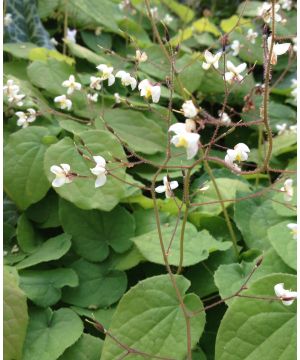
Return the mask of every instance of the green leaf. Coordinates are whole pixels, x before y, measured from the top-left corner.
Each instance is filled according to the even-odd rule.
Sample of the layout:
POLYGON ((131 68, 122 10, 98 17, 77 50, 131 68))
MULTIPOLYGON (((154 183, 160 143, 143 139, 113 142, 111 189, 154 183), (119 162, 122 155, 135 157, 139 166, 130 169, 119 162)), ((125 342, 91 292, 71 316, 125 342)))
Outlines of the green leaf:
POLYGON ((297 268, 297 240, 293 238, 293 234, 287 226, 288 223, 292 223, 294 221, 285 221, 268 228, 268 238, 273 247, 277 253, 287 265, 296 270, 297 268))
MULTIPOLYGON (((214 274, 214 280, 219 290, 220 294, 223 299, 233 294, 239 290, 254 267, 256 262, 259 259, 255 259, 254 262, 243 262, 240 264, 235 263, 233 264, 225 264, 220 265, 218 269, 214 274)), ((273 273, 289 273, 293 271, 287 266, 285 264, 272 248, 269 250, 263 254, 263 261, 262 263, 251 278, 248 284, 250 284, 260 278, 273 273)), ((233 300, 229 300, 226 304, 231 305, 232 301, 233 300)))
POLYGON ((160 127, 153 121, 145 117, 143 113, 130 110, 115 109, 113 110, 109 110, 105 112, 104 117, 105 121, 110 125, 118 136, 134 150, 140 152, 147 154, 153 154, 165 151, 167 140, 166 133, 165 135, 160 127))
MULTIPOLYGON (((113 316, 112 322, 109 330, 121 343, 152 355, 175 358, 179 360, 183 360, 186 356, 187 347, 186 340, 186 325, 182 311, 175 291, 170 280, 169 275, 160 275, 143 280, 129 290, 123 297, 119 303, 116 311, 113 316)), ((189 311, 196 311, 202 309, 202 304, 199 298, 194 294, 184 294, 190 285, 188 280, 181 276, 175 276, 175 280, 181 295, 189 311)), ((110 337, 106 337, 102 353, 101 360, 109 360, 118 358, 125 353, 124 349, 117 345, 110 337)), ((191 319, 191 346, 194 347, 203 331, 205 322, 205 313, 201 312, 191 319)))
MULTIPOLYGON (((266 301, 248 298, 237 298, 232 304, 222 320, 218 333, 216 344, 216 360, 231 360, 233 353, 236 360, 251 360, 262 359, 266 360, 281 359, 296 359, 296 305, 286 306, 279 301, 266 301)), ((248 295, 274 297, 274 286, 278 283, 284 283, 285 288, 295 290, 296 282, 295 276, 284 274, 274 274, 262 278, 251 285, 250 289, 242 293, 248 295)))
POLYGON ((79 209, 70 203, 63 200, 60 201, 60 217, 64 230, 68 233, 72 235, 72 242, 77 253, 89 261, 102 261, 109 255, 109 245, 118 253, 122 253, 128 250, 133 245, 130 239, 134 234, 134 230, 135 226, 133 217, 123 208, 119 206, 110 212, 102 212, 95 210, 87 211, 79 209))
POLYGON ((113 254, 111 258, 110 259, 112 263, 112 267, 117 270, 124 270, 122 271, 128 270, 138 265, 140 262, 145 261, 145 259, 135 245, 132 248, 125 253, 121 254, 113 254))
POLYGON ((273 147, 272 156, 276 156, 293 151, 297 152, 296 151, 296 149, 297 135, 292 132, 288 132, 281 135, 277 136, 273 138, 273 147))
MULTIPOLYGON (((84 209, 96 209, 109 211, 113 209, 124 195, 124 187, 121 181, 109 176, 105 185, 99 188, 95 189, 95 180, 91 175, 90 168, 95 166, 93 164, 83 159, 79 154, 71 138, 66 137, 55 144, 50 146, 45 155, 44 168, 49 181, 53 180, 54 176, 50 171, 50 167, 55 164, 66 163, 70 164, 72 170, 81 175, 89 176, 88 178, 76 179, 71 183, 59 188, 54 189, 63 198, 73 203, 78 207, 84 209)), ((96 155, 101 155, 108 161, 115 161, 112 156, 125 160, 125 155, 122 148, 113 135, 105 131, 95 130, 89 130, 79 134, 81 138, 91 151, 96 155)), ((114 168, 113 174, 119 178, 124 180, 125 172, 123 168, 115 169, 116 165, 113 163, 107 165, 107 168, 114 168)))
POLYGON ((203 17, 198 20, 194 22, 193 21, 192 27, 198 32, 203 33, 201 32, 206 32, 211 33, 216 36, 220 36, 221 34, 218 28, 206 17, 203 17))
POLYGON ((103 344, 103 340, 93 336, 84 333, 75 344, 74 344, 63 353, 58 359, 59 360, 99 360, 102 349, 103 344))
MULTIPOLYGON (((206 259, 209 257, 209 253, 217 250, 224 251, 231 247, 231 242, 220 242, 216 240, 205 230, 198 232, 192 224, 187 223, 185 229, 183 266, 190 266, 206 259)), ((157 231, 156 229, 132 239, 141 253, 148 261, 164 265, 164 261, 157 231)), ((169 264, 178 266, 180 257, 180 231, 182 222, 180 222, 177 228, 176 234, 175 234, 168 257, 169 264)), ((174 223, 171 224, 164 224, 162 227, 163 240, 166 252, 169 246, 174 230, 174 223)))
POLYGON ((27 297, 37 305, 41 307, 47 307, 56 304, 60 300, 61 296, 61 288, 65 286, 73 287, 78 285, 78 278, 76 273, 71 269, 60 268, 56 268, 51 270, 24 270, 19 272, 20 278, 20 286, 22 290, 26 293, 27 297))
MULTIPOLYGON (((235 199, 237 191, 249 191, 249 185, 246 181, 241 179, 236 176, 231 177, 220 177, 215 179, 217 185, 221 194, 223 200, 235 199)), ((218 201, 219 199, 213 183, 212 181, 208 181, 206 185, 210 188, 204 192, 198 192, 193 201, 195 203, 202 203, 218 201)), ((200 206, 195 208, 195 211, 198 213, 212 215, 219 215, 222 211, 222 206, 218 203, 213 203, 200 206)), ((232 204, 231 202, 224 202, 225 207, 226 207, 232 204)))
POLYGON ((143 47, 147 45, 152 44, 150 39, 147 33, 143 27, 142 25, 132 19, 126 17, 118 22, 118 24, 120 28, 126 35, 126 36, 130 36, 133 40, 135 42, 140 46, 143 47))
POLYGON ((4 181, 4 188, 6 193, 16 204, 20 209, 25 209, 30 205, 38 201, 44 197, 49 188, 49 184, 43 170, 43 165, 44 155, 47 147, 43 142, 43 137, 49 134, 48 129, 41 127, 32 126, 18 131, 10 136, 7 144, 4 149, 4 162, 5 166, 4 181))
POLYGON ((42 200, 37 203, 32 205, 26 210, 26 214, 32 221, 36 222, 39 228, 53 228, 61 226, 58 214, 58 201, 59 197, 57 195, 54 191, 50 191, 42 200))
POLYGON ((30 319, 27 332, 22 360, 48 360, 57 359, 64 351, 78 340, 82 334, 83 330, 83 325, 80 319, 72 310, 65 308, 61 308, 57 311, 53 311, 49 308, 45 309, 32 309, 30 312, 30 319))
POLYGON ((242 25, 249 22, 248 21, 248 20, 242 18, 236 15, 232 15, 230 18, 224 19, 221 20, 220 25, 221 29, 226 33, 228 33, 232 31, 235 28, 237 24, 242 25))
POLYGON ((71 236, 67 234, 62 234, 51 238, 38 247, 34 253, 30 255, 19 263, 17 265, 18 270, 27 268, 43 262, 47 262, 53 260, 59 259, 68 251, 71 246, 71 236))
POLYGON ((96 320, 101 323, 104 327, 104 328, 108 329, 110 325, 111 321, 111 319, 115 311, 115 308, 97 309, 98 310, 92 309, 88 309, 75 306, 71 306, 71 309, 76 312, 79 316, 92 319, 92 320, 96 320))
POLYGON ((54 95, 60 95, 65 93, 67 89, 62 86, 63 81, 68 79, 70 75, 74 73, 74 69, 69 65, 64 62, 49 58, 47 62, 38 61, 34 61, 28 66, 27 71, 28 76, 30 80, 35 86, 46 90, 54 95))
MULTIPOLYGON (((263 250, 270 248, 267 232, 270 227, 280 222, 282 218, 275 212, 272 205, 272 201, 268 200, 263 200, 260 198, 251 198, 235 203, 234 219, 237 226, 241 232, 248 247, 251 248, 255 248, 263 250)), ((238 193, 238 197, 246 196, 249 193, 238 193)))
POLYGON ((258 14, 258 8, 262 6, 262 2, 258 1, 243 1, 239 6, 237 12, 241 15, 251 17, 256 17, 258 14))
POLYGON ((181 4, 174 0, 163 0, 162 2, 179 17, 180 17, 183 22, 187 23, 191 21, 195 16, 195 12, 189 7, 185 5, 181 4))
POLYGON ((16 272, 14 272, 12 268, 4 267, 3 274, 3 332, 4 336, 3 340, 4 354, 4 360, 22 360, 22 352, 23 344, 25 339, 28 320, 26 296, 18 286, 18 276, 16 272))
POLYGON ((20 247, 24 252, 30 253, 34 252, 37 246, 38 246, 41 239, 40 238, 37 234, 32 224, 28 219, 25 214, 23 214, 19 217, 18 221, 17 230, 17 240, 20 247))
POLYGON ((105 263, 101 264, 92 264, 82 259, 73 263, 71 267, 77 274, 79 278, 79 285, 75 288, 67 288, 63 289, 63 294, 62 298, 64 302, 74 305, 87 308, 96 309, 99 307, 107 307, 119 300, 125 291, 126 290, 127 282, 126 274, 122 271, 114 270, 110 271, 105 263))
MULTIPOLYGON (((97 0, 69 0, 67 4, 67 8, 68 14, 73 23, 78 27, 83 28, 91 28, 103 25, 109 30, 114 32, 118 32, 118 27, 116 23, 114 14, 116 10, 117 5, 113 3, 109 0, 101 0, 101 3, 97 0)), ((65 12, 65 3, 61 1, 60 8, 61 6, 61 11, 65 12)))
POLYGON ((13 19, 12 23, 5 27, 5 35, 6 41, 15 42, 32 42, 40 46, 52 49, 53 45, 50 41, 49 35, 42 23, 37 12, 36 3, 29 0, 15 0, 7 2, 6 7, 6 13, 10 13, 13 19))

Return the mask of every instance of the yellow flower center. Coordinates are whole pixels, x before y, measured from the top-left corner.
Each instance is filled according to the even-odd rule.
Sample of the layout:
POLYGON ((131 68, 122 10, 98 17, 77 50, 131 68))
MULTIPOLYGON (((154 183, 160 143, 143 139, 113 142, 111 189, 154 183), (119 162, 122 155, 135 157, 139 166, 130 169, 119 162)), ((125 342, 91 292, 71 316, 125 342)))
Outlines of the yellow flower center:
POLYGON ((147 98, 151 97, 152 94, 151 89, 150 87, 147 87, 145 97, 147 98))
POLYGON ((182 136, 180 136, 179 139, 178 144, 177 142, 176 147, 185 147, 185 149, 188 145, 188 143, 186 139, 182 136))
POLYGON ((236 161, 240 162, 241 160, 242 162, 242 157, 240 153, 239 152, 236 156, 236 161))

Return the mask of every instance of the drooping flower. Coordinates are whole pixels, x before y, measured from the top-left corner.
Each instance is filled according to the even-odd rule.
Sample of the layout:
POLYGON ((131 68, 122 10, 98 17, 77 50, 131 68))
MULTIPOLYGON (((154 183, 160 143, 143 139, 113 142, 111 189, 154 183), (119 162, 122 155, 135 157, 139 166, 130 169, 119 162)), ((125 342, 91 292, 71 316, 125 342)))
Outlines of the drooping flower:
POLYGON ((12 14, 8 13, 6 13, 4 19, 3 18, 3 23, 5 27, 10 26, 8 25, 12 24, 13 20, 12 19, 12 14))
POLYGON ((281 187, 280 191, 284 192, 284 200, 287 201, 291 201, 293 197, 293 181, 292 179, 288 179, 284 182, 284 186, 282 187, 281 187))
POLYGON ((219 111, 219 114, 218 112, 220 119, 220 121, 225 124, 227 125, 231 124, 231 119, 227 113, 225 112, 219 111))
MULTIPOLYGON (((267 2, 264 2, 261 7, 258 8, 258 13, 257 11, 258 16, 261 16, 266 23, 270 23, 272 19, 272 4, 267 2)), ((280 5, 279 4, 275 4, 274 10, 275 14, 275 20, 276 22, 280 22, 282 19, 281 15, 277 13, 280 9, 280 5)))
POLYGON ((101 89, 101 83, 102 79, 99 77, 91 76, 90 79, 90 83, 89 87, 92 89, 99 90, 101 89))
POLYGON ((64 81, 62 84, 62 86, 67 88, 67 94, 70 95, 76 90, 81 90, 81 85, 80 83, 75 81, 75 79, 74 75, 70 75, 69 79, 64 81))
POLYGON ((87 99, 91 102, 97 102, 98 100, 98 94, 96 93, 93 94, 89 93, 87 95, 87 99))
POLYGON ((54 102, 59 104, 59 105, 61 109, 65 109, 70 110, 72 106, 72 101, 65 96, 67 95, 63 95, 55 97, 54 102))
POLYGON ((166 25, 168 25, 173 21, 173 17, 169 14, 166 14, 163 19, 163 21, 164 21, 166 25))
POLYGON ((184 113, 184 116, 188 118, 192 118, 196 116, 198 112, 198 111, 194 104, 192 100, 188 100, 184 102, 182 106, 182 109, 184 113))
POLYGON ((136 61, 140 62, 138 63, 146 62, 148 58, 147 54, 146 53, 146 52, 138 50, 136 50, 136 54, 135 57, 136 61))
POLYGON ((92 173, 92 174, 96 175, 95 188, 97 188, 103 186, 106 182, 107 178, 106 161, 102 156, 93 156, 96 165, 95 167, 90 169, 90 170, 92 173))
POLYGON ((123 86, 131 86, 132 91, 133 90, 136 88, 137 84, 137 80, 133 77, 129 73, 122 70, 120 71, 118 71, 115 76, 121 79, 121 82, 123 86))
POLYGON ((246 37, 248 41, 249 39, 250 43, 255 44, 256 40, 257 36, 258 38, 258 33, 252 30, 254 29, 250 28, 251 29, 248 29, 247 35, 246 37))
POLYGON ((76 38, 77 30, 75 29, 72 30, 68 28, 67 31, 67 37, 66 35, 67 40, 73 43, 76 43, 76 38))
POLYGON ((18 112, 14 113, 18 116, 17 124, 18 126, 22 126, 22 128, 24 128, 28 127, 29 123, 34 122, 36 119, 36 112, 34 109, 30 108, 28 110, 27 108, 27 113, 22 112, 18 112))
POLYGON ((172 137, 171 142, 177 147, 183 147, 186 149, 187 153, 187 160, 191 159, 197 154, 198 150, 198 143, 201 135, 187 131, 187 129, 186 124, 182 123, 176 123, 172 125, 171 125, 169 129, 170 132, 174 132, 176 134, 172 137))
POLYGON ((284 289, 284 283, 279 283, 274 286, 274 291, 277 297, 281 299, 283 304, 287 306, 292 305, 294 301, 297 297, 297 292, 296 292, 289 290, 284 289))
POLYGON ((159 101, 161 93, 161 89, 160 85, 152 85, 150 81, 148 79, 144 79, 139 83, 138 88, 140 91, 140 96, 144 96, 147 99, 151 97, 153 102, 156 103, 159 101))
POLYGON ((206 62, 203 62, 202 67, 204 70, 208 70, 211 66, 211 65, 216 69, 220 68, 219 67, 219 60, 222 55, 222 52, 219 52, 214 55, 209 51, 207 49, 204 53, 204 57, 206 62))
POLYGON ((227 66, 227 71, 224 76, 225 76, 225 80, 230 83, 231 83, 234 81, 240 82, 243 80, 243 76, 240 74, 246 69, 247 65, 246 63, 243 63, 237 66, 235 66, 232 62, 228 60, 226 64, 227 66))
POLYGON ((55 187, 60 187, 64 185, 72 182, 73 175, 70 173, 70 169, 71 169, 69 164, 60 164, 60 166, 55 165, 51 166, 50 171, 57 176, 55 178, 52 182, 52 186, 55 187))
MULTIPOLYGON (((272 65, 276 65, 277 63, 277 56, 282 55, 286 53, 290 47, 291 44, 289 43, 285 43, 281 44, 277 43, 274 43, 273 46, 271 55, 271 63, 272 65)), ((270 35, 267 40, 268 48, 270 52, 271 46, 272 38, 270 35)))
POLYGON ((293 234, 293 239, 297 240, 297 224, 295 223, 291 223, 287 224, 287 226, 291 231, 292 236, 293 234))
POLYGON ((173 192, 172 190, 176 189, 179 185, 177 181, 169 181, 167 176, 164 176, 163 180, 163 184, 165 185, 161 185, 155 188, 155 191, 158 193, 165 193, 166 198, 170 198, 173 196, 173 192))
POLYGON ((108 80, 108 86, 109 86, 113 85, 115 81, 115 77, 113 74, 113 67, 110 67, 105 64, 101 64, 97 66, 97 68, 101 73, 102 71, 101 77, 100 75, 101 81, 108 80))
POLYGON ((120 93, 114 93, 115 103, 117 104, 121 103, 121 98, 119 94, 120 93))
POLYGON ((242 143, 238 143, 238 144, 234 146, 234 149, 229 149, 227 150, 227 154, 225 157, 225 162, 232 166, 234 166, 234 163, 237 162, 239 163, 248 159, 248 154, 250 151, 250 150, 246 144, 242 143))
POLYGON ((277 124, 276 127, 276 128, 278 132, 278 135, 282 135, 286 132, 287 128, 287 124, 285 123, 281 124, 277 124))
POLYGON ((239 41, 238 40, 234 40, 231 45, 231 49, 233 50, 232 54, 233 56, 237 56, 239 54, 241 47, 241 45, 239 41))

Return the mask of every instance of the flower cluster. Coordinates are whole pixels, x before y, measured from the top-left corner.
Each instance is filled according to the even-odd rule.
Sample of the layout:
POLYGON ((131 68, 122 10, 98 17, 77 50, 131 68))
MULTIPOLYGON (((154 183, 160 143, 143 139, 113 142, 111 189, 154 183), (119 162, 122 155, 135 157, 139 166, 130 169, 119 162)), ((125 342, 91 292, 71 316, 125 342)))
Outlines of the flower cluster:
POLYGON ((28 127, 30 123, 34 122, 36 119, 36 113, 35 109, 31 108, 28 108, 26 112, 26 113, 21 111, 14 113, 18 116, 17 125, 23 127, 21 128, 25 128, 28 127))
POLYGON ((23 99, 25 98, 25 94, 20 94, 20 89, 19 85, 15 84, 14 81, 15 80, 9 79, 6 84, 3 88, 3 92, 7 97, 8 102, 12 105, 23 106, 23 99))

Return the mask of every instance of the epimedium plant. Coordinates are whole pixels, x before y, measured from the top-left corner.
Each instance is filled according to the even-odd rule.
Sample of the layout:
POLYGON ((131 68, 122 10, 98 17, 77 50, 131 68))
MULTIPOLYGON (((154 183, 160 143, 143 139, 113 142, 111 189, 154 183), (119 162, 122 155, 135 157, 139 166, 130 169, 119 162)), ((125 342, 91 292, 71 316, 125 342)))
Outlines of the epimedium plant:
MULTIPOLYGON (((231 16, 223 18, 215 4, 210 10, 190 7, 175 1, 120 1, 97 0, 37 1, 37 11, 44 23, 33 21, 45 38, 45 47, 22 33, 22 27, 13 15, 28 3, 7 1, 4 28, 10 42, 5 43, 4 94, 4 359, 52 360, 83 359, 95 360, 134 359, 192 360, 217 359, 296 359, 295 321, 296 277, 296 96, 295 61, 297 52, 295 3, 290 0, 264 2, 246 1, 233 8, 231 16)), ((27 27, 33 26, 28 15, 27 27)))

